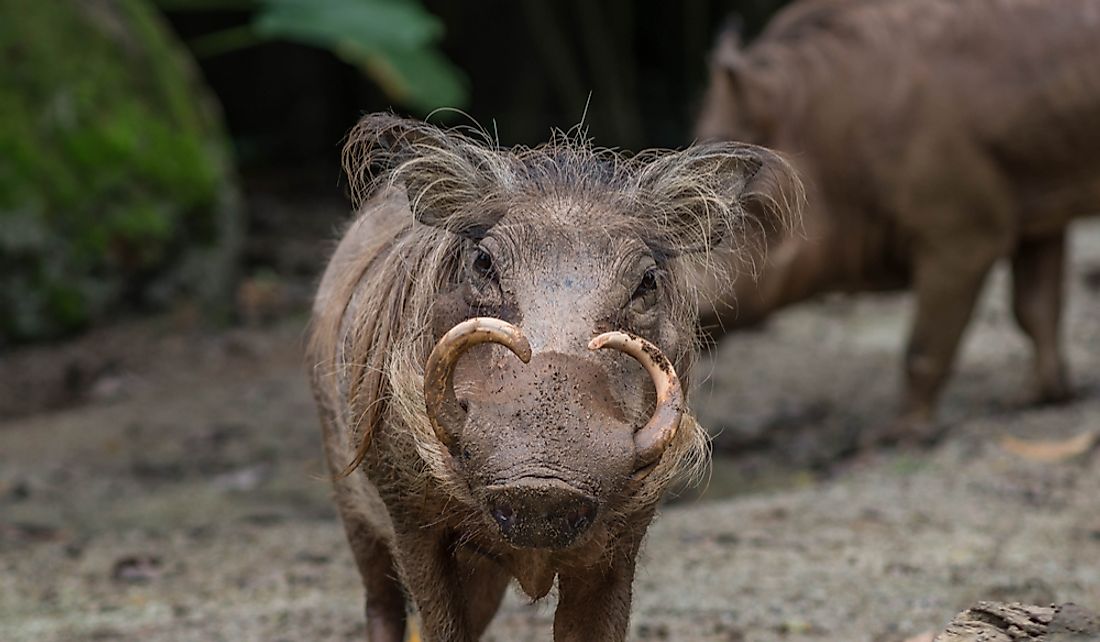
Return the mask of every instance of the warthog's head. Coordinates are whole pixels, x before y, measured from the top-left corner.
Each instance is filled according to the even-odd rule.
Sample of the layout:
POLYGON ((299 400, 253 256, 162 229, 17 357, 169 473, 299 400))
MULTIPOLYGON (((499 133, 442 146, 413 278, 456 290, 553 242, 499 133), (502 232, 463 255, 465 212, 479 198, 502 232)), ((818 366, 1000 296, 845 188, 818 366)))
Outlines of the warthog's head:
POLYGON ((695 306, 684 266, 705 257, 711 246, 746 223, 741 204, 765 166, 785 167, 769 151, 741 144, 719 143, 676 152, 653 152, 629 159, 564 139, 536 149, 502 149, 421 123, 384 115, 366 116, 352 133, 344 155, 353 187, 368 189, 380 180, 404 187, 415 222, 406 233, 435 235, 451 248, 426 319, 431 349, 424 366, 423 401, 436 438, 489 529, 519 548, 568 548, 621 511, 625 500, 657 469, 674 441, 682 444, 677 459, 702 443, 693 420, 684 436, 684 383, 696 339, 695 306))

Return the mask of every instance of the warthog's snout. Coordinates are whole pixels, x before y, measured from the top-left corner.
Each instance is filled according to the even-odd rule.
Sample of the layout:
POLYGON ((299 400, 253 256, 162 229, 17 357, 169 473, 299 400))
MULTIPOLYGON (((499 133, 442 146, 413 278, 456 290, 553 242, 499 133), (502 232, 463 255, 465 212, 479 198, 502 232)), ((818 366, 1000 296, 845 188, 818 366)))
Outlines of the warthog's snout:
MULTIPOLYGON (((453 427, 464 425, 468 410, 456 396, 453 380, 457 359, 470 347, 484 343, 496 343, 506 347, 526 364, 532 359, 532 350, 522 331, 510 323, 492 317, 476 317, 457 324, 441 338, 429 356, 425 369, 424 390, 427 415, 439 440, 449 448, 454 444, 453 427)), ((621 352, 635 359, 649 374, 656 391, 656 405, 649 420, 634 432, 636 471, 643 471, 655 463, 675 436, 683 411, 683 394, 680 383, 671 363, 657 347, 641 337, 621 331, 611 331, 595 337, 587 344, 590 350, 610 349, 621 352)))
POLYGON ((512 545, 521 548, 545 548, 558 549, 570 546, 585 532, 595 519, 598 508, 596 500, 562 481, 538 478, 534 478, 486 488, 486 504, 490 515, 499 528, 501 534, 512 545))

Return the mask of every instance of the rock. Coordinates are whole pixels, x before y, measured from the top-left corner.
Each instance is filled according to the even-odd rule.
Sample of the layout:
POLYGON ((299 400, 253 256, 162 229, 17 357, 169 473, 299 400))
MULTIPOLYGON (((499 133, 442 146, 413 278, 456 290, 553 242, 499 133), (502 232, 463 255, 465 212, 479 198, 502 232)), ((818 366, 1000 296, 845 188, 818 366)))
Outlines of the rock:
POLYGON ((147 583, 159 577, 163 571, 163 562, 158 556, 146 554, 137 554, 123 557, 117 560, 113 565, 111 575, 112 579, 118 582, 136 584, 147 583))
POLYGON ((1045 642, 1095 642, 1100 639, 1100 617, 1084 608, 1071 603, 1043 607, 1018 603, 980 602, 953 618, 945 631, 935 638, 933 642, 1017 642, 1041 640, 1045 642))

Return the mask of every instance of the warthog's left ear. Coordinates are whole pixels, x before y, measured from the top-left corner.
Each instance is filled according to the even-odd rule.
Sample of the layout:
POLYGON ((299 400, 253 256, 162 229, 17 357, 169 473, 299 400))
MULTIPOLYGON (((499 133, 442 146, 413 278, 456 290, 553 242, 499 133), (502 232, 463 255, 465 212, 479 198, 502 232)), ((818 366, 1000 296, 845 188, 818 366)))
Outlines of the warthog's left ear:
POLYGON ((404 186, 413 215, 420 222, 476 238, 500 219, 493 209, 478 206, 490 192, 494 179, 505 167, 497 151, 461 133, 444 130, 421 121, 402 118, 388 112, 365 115, 348 134, 342 154, 343 166, 349 180, 351 195, 357 208, 384 183, 404 186))
POLYGON ((643 163, 635 179, 639 202, 649 211, 643 216, 655 218, 653 229, 657 234, 653 242, 670 255, 704 251, 727 239, 739 246, 747 235, 789 230, 799 221, 804 194, 802 186, 792 166, 777 153, 759 146, 733 142, 712 142, 694 145, 680 152, 656 152, 649 158, 642 157, 643 163))

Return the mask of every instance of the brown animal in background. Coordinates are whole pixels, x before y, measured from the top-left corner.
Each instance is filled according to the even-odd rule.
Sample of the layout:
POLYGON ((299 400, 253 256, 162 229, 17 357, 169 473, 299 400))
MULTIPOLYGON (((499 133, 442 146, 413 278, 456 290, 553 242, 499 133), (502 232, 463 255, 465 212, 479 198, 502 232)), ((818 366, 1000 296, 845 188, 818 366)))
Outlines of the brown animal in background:
POLYGON ((636 554, 663 491, 675 476, 698 468, 706 459, 706 436, 686 411, 685 397, 696 334, 696 310, 688 276, 716 241, 750 222, 743 205, 760 200, 779 206, 797 196, 797 181, 776 155, 751 145, 718 143, 628 159, 562 138, 535 149, 501 149, 415 121, 372 114, 354 129, 345 150, 345 167, 362 208, 333 255, 316 296, 309 350, 328 463, 335 474, 336 500, 365 586, 369 640, 395 642, 404 639, 407 595, 416 607, 429 642, 469 641, 481 637, 512 577, 532 600, 546 596, 557 577, 560 596, 554 623, 554 640, 623 640, 627 631, 636 554), (774 185, 775 195, 755 194, 760 185, 774 185))
POLYGON ((807 186, 806 236, 773 240, 759 283, 738 279, 733 288, 713 292, 714 307, 704 311, 703 322, 714 330, 757 321, 775 309, 826 291, 882 290, 911 286, 916 292, 916 309, 905 358, 906 386, 900 420, 883 434, 866 436, 868 440, 934 437, 933 410, 986 275, 999 258, 1012 260, 1014 315, 1034 346, 1038 400, 1060 402, 1071 395, 1059 338, 1067 228, 1072 218, 1100 211, 1100 3, 1095 0, 808 0, 791 5, 746 49, 729 29, 721 35, 711 63, 711 82, 696 129, 700 139, 737 139, 767 145, 789 154, 807 186))

